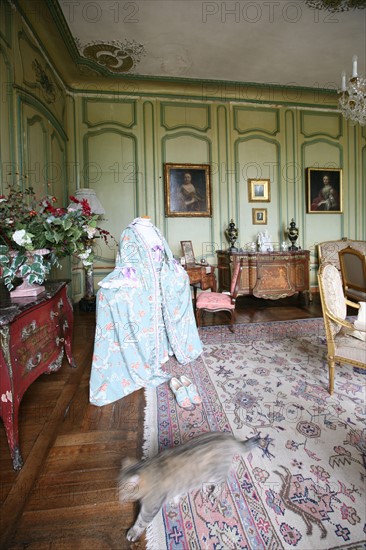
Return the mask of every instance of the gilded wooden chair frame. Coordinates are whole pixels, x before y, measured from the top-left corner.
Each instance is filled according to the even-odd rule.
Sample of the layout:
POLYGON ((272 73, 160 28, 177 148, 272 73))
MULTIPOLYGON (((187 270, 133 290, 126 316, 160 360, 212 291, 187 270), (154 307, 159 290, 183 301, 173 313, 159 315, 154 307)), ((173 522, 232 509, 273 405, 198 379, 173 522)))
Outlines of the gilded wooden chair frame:
POLYGON ((366 301, 366 255, 352 247, 350 246, 339 251, 339 258, 342 280, 345 296, 354 301, 366 301))
MULTIPOLYGON (((349 305, 359 310, 360 305, 345 298, 343 292, 340 274, 335 266, 331 264, 322 264, 318 272, 318 281, 326 335, 327 351, 327 358, 329 373, 329 393, 333 395, 334 389, 334 382, 335 364, 338 363, 352 365, 361 368, 366 368, 366 342, 350 335, 355 331, 355 325, 346 319, 346 306, 349 305), (333 280, 337 288, 338 298, 341 302, 337 303, 331 303, 331 299, 326 287, 326 278, 333 280), (341 313, 336 313, 337 308, 341 313)), ((366 335, 366 331, 357 329, 361 333, 366 335)))

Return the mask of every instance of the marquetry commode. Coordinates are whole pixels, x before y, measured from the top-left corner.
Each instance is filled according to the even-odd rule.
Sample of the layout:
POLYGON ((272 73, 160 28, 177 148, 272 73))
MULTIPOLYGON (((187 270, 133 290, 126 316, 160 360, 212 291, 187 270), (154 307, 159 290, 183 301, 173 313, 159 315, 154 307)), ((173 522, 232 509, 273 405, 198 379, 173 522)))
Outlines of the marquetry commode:
POLYGON ((18 419, 20 402, 27 388, 43 373, 49 373, 60 369, 65 351, 70 366, 75 366, 71 349, 73 325, 73 309, 67 294, 67 281, 45 282, 45 291, 36 297, 10 298, 9 292, 3 286, 0 291, 0 414, 4 423, 14 469, 21 470, 23 463, 19 446, 18 419))
POLYGON ((241 263, 242 269, 237 291, 237 295, 253 295, 258 298, 277 299, 291 296, 297 293, 303 294, 307 302, 311 299, 310 288, 310 252, 306 250, 296 250, 298 251, 274 252, 239 252, 217 251, 218 269, 218 283, 220 291, 230 291, 231 278, 237 263, 241 263))

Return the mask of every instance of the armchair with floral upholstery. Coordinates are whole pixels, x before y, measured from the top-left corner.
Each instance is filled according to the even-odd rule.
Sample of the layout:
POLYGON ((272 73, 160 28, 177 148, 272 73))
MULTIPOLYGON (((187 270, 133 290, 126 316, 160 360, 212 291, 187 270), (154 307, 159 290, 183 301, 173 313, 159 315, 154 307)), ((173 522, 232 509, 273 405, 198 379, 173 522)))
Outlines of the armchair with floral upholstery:
POLYGON ((346 237, 337 240, 327 241, 322 242, 317 244, 317 248, 319 261, 319 266, 323 263, 330 263, 336 266, 340 272, 340 267, 339 252, 344 249, 350 246, 354 249, 362 253, 360 254, 366 255, 366 241, 350 239, 346 237))
POLYGON ((350 246, 339 251, 339 257, 342 280, 345 296, 352 301, 361 302, 366 302, 366 254, 350 246))
POLYGON ((366 368, 366 322, 356 321, 353 323, 346 319, 347 313, 347 304, 359 310, 361 304, 357 304, 345 298, 343 291, 341 276, 337 268, 334 265, 325 263, 320 266, 318 273, 318 281, 326 335, 327 349, 327 358, 329 370, 329 393, 333 395, 334 387, 334 372, 336 363, 346 364, 362 368, 366 368))

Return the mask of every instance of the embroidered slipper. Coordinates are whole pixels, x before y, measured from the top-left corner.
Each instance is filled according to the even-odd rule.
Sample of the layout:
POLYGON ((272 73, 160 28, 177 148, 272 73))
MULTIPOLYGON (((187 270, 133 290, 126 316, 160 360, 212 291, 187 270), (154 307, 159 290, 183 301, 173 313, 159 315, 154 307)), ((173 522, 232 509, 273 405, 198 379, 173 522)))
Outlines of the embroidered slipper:
POLYGON ((191 403, 198 405, 202 403, 202 400, 199 395, 196 387, 194 383, 187 377, 183 375, 179 377, 179 379, 181 383, 185 388, 186 390, 191 403))
POLYGON ((177 378, 174 377, 170 379, 169 385, 175 396, 178 405, 182 408, 186 410, 194 410, 195 406, 192 403, 185 387, 177 378))

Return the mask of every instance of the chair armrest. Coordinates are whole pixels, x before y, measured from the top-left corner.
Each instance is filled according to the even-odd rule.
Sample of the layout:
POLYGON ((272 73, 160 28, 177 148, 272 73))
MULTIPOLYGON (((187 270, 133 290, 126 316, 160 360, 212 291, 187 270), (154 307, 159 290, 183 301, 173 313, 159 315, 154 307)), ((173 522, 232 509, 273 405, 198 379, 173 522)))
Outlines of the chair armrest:
POLYGON ((352 301, 347 298, 345 298, 345 302, 347 306, 348 305, 356 309, 359 309, 360 307, 361 306, 357 303, 352 301))
POLYGON ((335 322, 353 331, 356 330, 360 332, 365 332, 366 334, 366 330, 358 328, 355 327, 353 323, 350 323, 350 322, 339 318, 335 316, 328 311, 326 313, 327 317, 328 317, 335 322))

